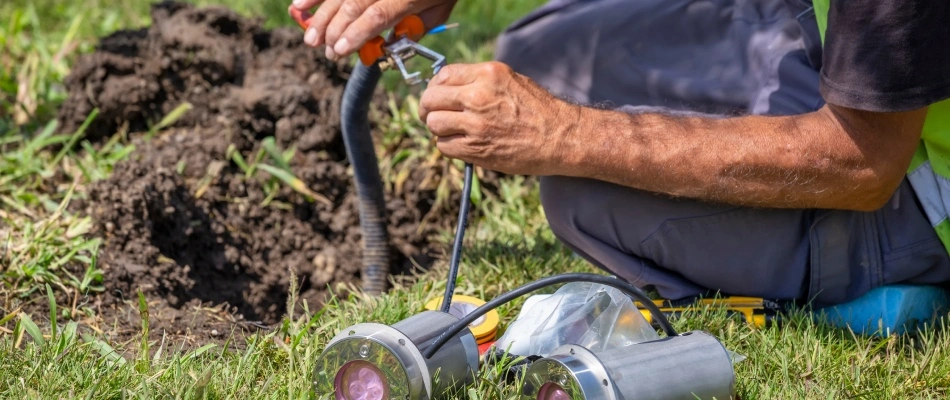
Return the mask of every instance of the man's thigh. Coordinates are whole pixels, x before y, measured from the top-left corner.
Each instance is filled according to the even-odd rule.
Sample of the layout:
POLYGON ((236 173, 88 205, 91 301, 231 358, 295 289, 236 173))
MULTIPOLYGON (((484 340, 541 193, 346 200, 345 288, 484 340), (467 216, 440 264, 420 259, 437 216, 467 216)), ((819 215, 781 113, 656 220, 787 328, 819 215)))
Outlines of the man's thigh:
POLYGON ((702 294, 711 288, 728 294, 758 296, 773 298, 798 298, 805 294, 809 252, 808 229, 810 221, 809 213, 803 210, 769 210, 720 205, 685 199, 675 199, 595 180, 563 177, 543 177, 541 191, 545 213, 556 235, 577 252, 595 264, 637 285, 655 287, 664 298, 677 299, 702 294))
POLYGON ((950 259, 923 216, 909 187, 903 184, 889 205, 876 213, 833 210, 768 209, 730 206, 685 199, 675 199, 595 180, 561 177, 543 177, 541 193, 546 215, 556 235, 570 247, 596 265, 640 286, 652 286, 665 298, 676 299, 718 291, 726 294, 782 299, 808 299, 822 305, 850 300, 877 286, 898 281, 939 281, 948 279, 950 259))

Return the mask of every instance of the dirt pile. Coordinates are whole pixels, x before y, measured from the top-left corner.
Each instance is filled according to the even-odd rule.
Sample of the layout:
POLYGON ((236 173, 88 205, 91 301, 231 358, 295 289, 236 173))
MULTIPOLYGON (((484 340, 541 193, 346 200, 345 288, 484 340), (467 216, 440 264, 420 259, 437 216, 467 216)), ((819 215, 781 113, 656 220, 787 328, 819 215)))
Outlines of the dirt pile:
MULTIPOLYGON (((358 281, 361 256, 356 200, 340 135, 339 102, 349 69, 327 60, 317 51, 303 46, 300 32, 292 29, 269 31, 227 9, 194 7, 176 3, 161 3, 152 8, 153 25, 146 29, 117 32, 103 39, 97 51, 81 58, 65 83, 70 94, 59 115, 63 132, 77 128, 95 107, 100 112, 86 136, 93 139, 108 137, 118 131, 143 132, 184 102, 194 107, 168 131, 148 140, 136 139, 137 148, 129 160, 119 164, 111 177, 94 185, 80 207, 96 219, 98 234, 106 239, 99 261, 105 272, 106 298, 130 299, 140 287, 155 306, 169 308, 150 312, 158 327, 174 331, 191 318, 185 315, 195 304, 230 304, 246 319, 274 323, 283 313, 293 269, 299 278, 301 297, 312 305, 321 304, 330 284, 358 281), (305 195, 254 165, 258 161, 281 169, 280 157, 263 150, 269 139, 282 151, 295 149, 286 166, 316 196, 305 195), (169 315, 162 326, 162 311, 169 315)), ((437 228, 451 225, 455 209, 441 211, 436 224, 419 224, 432 206, 436 188, 420 189, 414 179, 408 179, 399 198, 387 193, 394 265, 407 271, 414 262, 426 266, 444 250, 430 240, 437 228)))

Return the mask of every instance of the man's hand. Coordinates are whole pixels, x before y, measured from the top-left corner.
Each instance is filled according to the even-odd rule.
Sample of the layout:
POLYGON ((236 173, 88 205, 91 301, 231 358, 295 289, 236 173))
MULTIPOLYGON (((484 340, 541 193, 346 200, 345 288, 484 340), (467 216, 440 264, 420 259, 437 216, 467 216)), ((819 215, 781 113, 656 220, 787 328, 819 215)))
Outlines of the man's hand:
POLYGON ((444 155, 504 173, 532 175, 546 175, 554 173, 563 149, 559 144, 570 140, 582 109, 556 98, 526 77, 518 74, 504 64, 495 62, 476 64, 455 64, 444 67, 430 82, 420 101, 420 117, 437 137, 437 146, 444 155))
POLYGON ((326 57, 334 60, 348 55, 356 51, 368 40, 394 25, 407 15, 415 14, 419 16, 428 30, 446 21, 457 0, 294 0, 292 6, 304 12, 320 4, 304 36, 305 43, 313 47, 326 44, 326 57))

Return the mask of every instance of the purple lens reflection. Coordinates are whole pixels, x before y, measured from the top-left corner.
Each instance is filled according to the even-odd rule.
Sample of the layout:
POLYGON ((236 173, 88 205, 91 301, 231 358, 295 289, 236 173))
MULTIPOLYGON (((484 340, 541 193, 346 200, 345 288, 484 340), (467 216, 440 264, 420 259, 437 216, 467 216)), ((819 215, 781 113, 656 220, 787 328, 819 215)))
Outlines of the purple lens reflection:
POLYGON ((388 384, 381 370, 371 363, 361 360, 355 360, 347 363, 340 369, 336 375, 334 384, 337 400, 382 400, 388 397, 388 384))
POLYGON ((571 400, 571 398, 563 388, 557 384, 552 382, 547 382, 540 388, 537 399, 540 400, 571 400))

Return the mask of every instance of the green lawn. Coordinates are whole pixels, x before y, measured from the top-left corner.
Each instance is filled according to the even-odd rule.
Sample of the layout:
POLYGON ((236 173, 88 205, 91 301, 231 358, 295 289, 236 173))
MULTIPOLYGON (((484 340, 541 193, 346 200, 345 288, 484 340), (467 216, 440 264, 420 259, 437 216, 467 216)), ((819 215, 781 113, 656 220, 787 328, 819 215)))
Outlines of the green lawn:
MULTIPOLYGON (((51 122, 65 95, 61 83, 78 54, 91 51, 97 37, 118 29, 148 24, 148 3, 130 0, 104 1, 6 0, 0 4, 0 242, 1 298, 44 302, 67 290, 93 292, 100 290, 102 275, 95 262, 100 239, 90 236, 90 221, 64 207, 91 182, 109 175, 112 166, 135 149, 120 137, 97 149, 84 144, 82 133, 55 135, 51 122), (55 186, 65 173, 73 184, 55 186)), ((328 339, 345 326, 364 321, 393 323, 421 310, 426 301, 442 293, 445 262, 431 271, 398 285, 396 289, 379 298, 350 297, 334 301, 318 313, 307 310, 287 314, 300 316, 268 334, 251 337, 239 352, 217 345, 186 349, 174 342, 133 340, 127 343, 109 343, 75 321, 74 315, 54 306, 50 315, 30 315, 0 308, 0 397, 9 398, 309 398, 311 367, 328 339)), ((813 322, 804 314, 795 314, 779 328, 755 329, 726 317, 722 310, 698 310, 674 323, 679 330, 704 329, 719 337, 728 348, 748 358, 735 366, 742 399, 803 398, 946 398, 950 389, 950 340, 941 331, 884 339, 860 337, 813 322)), ((506 178, 496 200, 479 203, 483 217, 471 225, 457 292, 487 298, 546 275, 569 271, 592 271, 558 244, 544 221, 536 186, 519 178, 506 178)), ((478 61, 490 58, 493 37, 510 22, 539 4, 541 0, 503 1, 461 1, 453 20, 462 26, 424 42, 453 61, 478 61)), ((290 25, 285 1, 237 0, 226 4, 246 15, 259 15, 270 26, 290 25)), ((478 382, 458 397, 479 399, 516 397, 517 387, 503 385, 497 369, 483 368, 478 382)), ((407 106, 392 116, 392 135, 419 128, 407 106)), ((516 302, 500 308, 503 322, 510 322, 520 304, 516 302)), ((393 91, 401 91, 396 80, 387 82, 393 91)))

